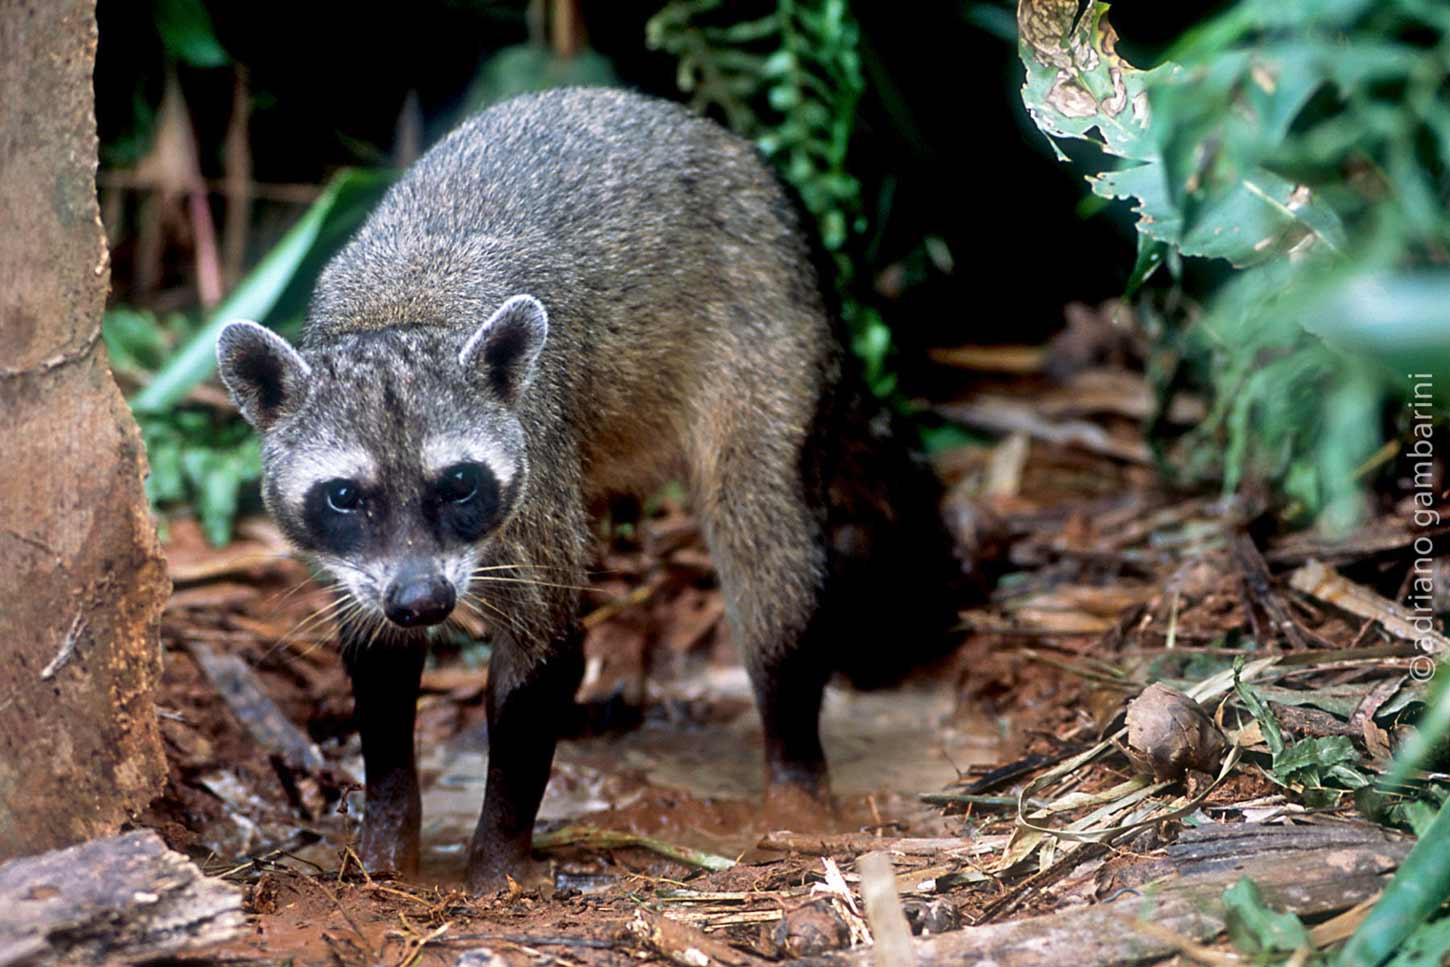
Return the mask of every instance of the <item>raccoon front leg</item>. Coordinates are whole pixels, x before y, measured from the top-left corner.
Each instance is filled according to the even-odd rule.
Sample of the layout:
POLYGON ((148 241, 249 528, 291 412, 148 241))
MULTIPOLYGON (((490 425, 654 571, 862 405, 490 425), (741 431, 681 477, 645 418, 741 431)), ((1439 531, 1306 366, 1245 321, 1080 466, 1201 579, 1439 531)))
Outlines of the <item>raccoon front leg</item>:
POLYGON ((489 892, 507 886, 506 876, 522 879, 529 866, 533 825, 550 773, 558 732, 583 676, 582 632, 577 622, 580 587, 586 579, 585 563, 591 542, 588 518, 577 498, 580 488, 570 474, 578 464, 566 458, 567 447, 555 446, 551 465, 535 470, 535 503, 509 523, 510 533, 492 549, 501 570, 481 570, 474 598, 484 602, 487 614, 496 618, 496 646, 490 662, 486 706, 489 730, 489 755, 484 804, 468 853, 466 884, 473 893, 489 892))
POLYGON ((418 869, 421 804, 415 757, 414 734, 416 707, 427 648, 420 643, 376 642, 369 645, 365 636, 344 634, 342 653, 353 685, 356 719, 361 736, 365 771, 365 813, 359 847, 359 855, 369 872, 392 871, 414 874, 418 869))
POLYGON ((505 887, 508 874, 520 879, 529 864, 534 822, 550 775, 559 724, 563 721, 583 676, 582 631, 573 624, 552 642, 545 656, 531 660, 522 648, 505 646, 497 649, 490 663, 486 704, 489 729, 489 756, 485 797, 480 818, 470 845, 466 876, 467 887, 476 894, 505 887))

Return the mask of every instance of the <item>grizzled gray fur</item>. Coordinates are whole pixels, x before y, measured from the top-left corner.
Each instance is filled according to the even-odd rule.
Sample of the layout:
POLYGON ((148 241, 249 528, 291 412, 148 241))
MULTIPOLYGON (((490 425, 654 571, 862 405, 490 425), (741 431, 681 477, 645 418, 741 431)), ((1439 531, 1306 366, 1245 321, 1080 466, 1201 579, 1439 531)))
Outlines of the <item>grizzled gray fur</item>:
POLYGON ((725 593, 730 629, 747 661, 764 717, 769 780, 824 796, 825 769, 815 728, 821 690, 840 652, 861 646, 839 640, 863 610, 871 559, 897 567, 912 553, 891 530, 905 522, 882 489, 893 475, 914 481, 905 499, 933 514, 929 492, 888 434, 868 426, 876 412, 849 374, 791 206, 749 144, 676 105, 612 90, 566 89, 512 99, 462 124, 407 172, 318 281, 299 352, 258 326, 236 323, 218 341, 222 378, 263 438, 264 500, 286 534, 355 600, 346 625, 369 779, 364 861, 407 868, 416 861, 417 822, 411 748, 392 750, 381 722, 391 715, 411 729, 411 711, 380 682, 403 666, 401 693, 424 646, 417 628, 444 620, 455 603, 481 612, 502 636, 490 675, 491 765, 484 813, 469 858, 469 885, 485 889, 527 858, 528 835, 554 746, 505 755, 501 745, 530 728, 552 731, 558 712, 537 709, 567 701, 578 678, 577 600, 592 548, 590 510, 615 493, 647 493, 669 479, 686 480, 725 593))

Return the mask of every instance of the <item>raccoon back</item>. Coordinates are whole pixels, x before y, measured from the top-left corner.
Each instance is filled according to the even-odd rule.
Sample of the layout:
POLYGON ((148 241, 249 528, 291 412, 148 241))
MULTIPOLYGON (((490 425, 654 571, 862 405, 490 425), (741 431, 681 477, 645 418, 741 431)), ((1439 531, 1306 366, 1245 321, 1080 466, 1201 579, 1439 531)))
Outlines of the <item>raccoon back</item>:
POLYGON ((310 310, 303 346, 317 348, 342 335, 395 326, 443 326, 465 335, 511 295, 526 291, 542 301, 550 313, 550 335, 539 367, 548 402, 600 442, 618 435, 678 436, 678 426, 708 416, 721 394, 755 393, 773 418, 805 423, 836 362, 836 348, 795 213, 752 145, 673 103, 615 90, 574 88, 527 95, 496 105, 464 123, 421 158, 394 186, 356 236, 323 272, 310 310))

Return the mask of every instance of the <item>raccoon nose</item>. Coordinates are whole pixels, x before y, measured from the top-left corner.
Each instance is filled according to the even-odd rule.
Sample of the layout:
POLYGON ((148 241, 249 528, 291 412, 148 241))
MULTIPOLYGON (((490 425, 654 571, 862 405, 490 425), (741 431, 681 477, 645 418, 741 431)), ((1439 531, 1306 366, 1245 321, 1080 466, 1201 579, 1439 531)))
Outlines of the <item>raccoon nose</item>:
POLYGON ((384 610, 388 619, 402 627, 428 626, 435 625, 446 619, 453 609, 456 601, 456 595, 451 583, 439 574, 399 579, 388 589, 384 604, 384 610))

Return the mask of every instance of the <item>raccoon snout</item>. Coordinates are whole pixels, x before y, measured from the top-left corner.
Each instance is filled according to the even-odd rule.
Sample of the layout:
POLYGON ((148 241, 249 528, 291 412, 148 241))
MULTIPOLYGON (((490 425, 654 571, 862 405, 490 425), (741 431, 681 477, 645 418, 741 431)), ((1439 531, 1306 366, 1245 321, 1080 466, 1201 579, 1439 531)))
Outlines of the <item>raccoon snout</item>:
POLYGON ((388 588, 384 601, 384 611, 388 619, 399 626, 411 628, 439 624, 451 614, 456 602, 456 593, 451 583, 439 574, 400 575, 388 588))

